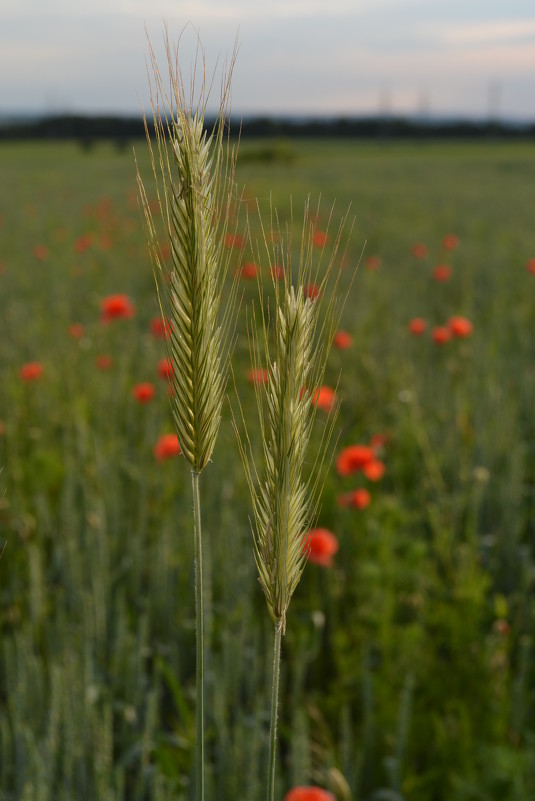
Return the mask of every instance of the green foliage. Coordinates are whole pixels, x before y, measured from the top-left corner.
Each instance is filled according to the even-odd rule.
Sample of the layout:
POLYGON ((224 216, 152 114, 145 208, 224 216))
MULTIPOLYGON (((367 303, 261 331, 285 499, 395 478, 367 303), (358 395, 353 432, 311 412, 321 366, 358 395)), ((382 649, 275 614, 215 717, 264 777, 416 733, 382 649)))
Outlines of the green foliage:
MULTIPOLYGON (((248 142, 242 142, 236 178, 246 186, 246 201, 272 196, 282 226, 296 224, 308 193, 322 192, 322 209, 336 203, 329 231, 350 201, 357 219, 341 274, 342 293, 361 260, 340 324, 353 338, 348 350, 332 350, 323 379, 339 396, 338 449, 384 435, 378 454, 387 470, 375 483, 360 472, 343 477, 332 465, 327 474, 318 522, 335 533, 340 547, 331 567, 309 563, 295 591, 282 650, 279 798, 294 784, 318 784, 336 793, 338 799, 410 799, 414 801, 529 801, 535 794, 533 602, 535 493, 534 359, 535 279, 525 268, 534 253, 531 198, 535 166, 531 145, 415 145, 297 142, 298 159, 290 163, 247 161, 248 142), (429 331, 459 314, 473 322, 473 335, 436 346, 429 331), (368 489, 371 503, 361 510, 337 501, 355 488, 368 489), (406 327, 413 316, 427 319, 428 330, 419 338, 406 327), (446 261, 452 269, 449 282, 435 282, 432 269, 446 261), (460 246, 448 252, 441 243, 445 234, 457 233, 460 246), (427 244, 429 254, 417 260, 410 251, 416 241, 427 244)), ((101 144, 82 155, 76 145, 24 145, 0 148, 0 282, 3 302, 0 339, 0 536, 7 544, 0 561, 0 799, 152 801, 190 798, 195 734, 195 650, 190 480, 173 459, 157 461, 152 450, 159 435, 174 430, 167 385, 156 368, 166 354, 164 343, 151 334, 150 322, 158 313, 131 157, 101 144), (100 300, 120 291, 135 305, 134 317, 100 322, 100 300), (155 398, 141 406, 130 392, 141 380, 154 383, 155 398), (41 378, 25 383, 18 371, 28 361, 44 365, 41 378), (102 354, 113 358, 110 370, 95 366, 102 354)), ((207 799, 263 799, 267 750, 272 628, 257 579, 248 516, 249 498, 228 409, 225 404, 212 468, 203 473, 207 638, 207 799)), ((247 423, 256 419, 255 393, 248 381, 249 349, 243 308, 257 293, 256 282, 243 278, 241 310, 232 367, 247 423)), ((229 277, 257 258, 235 238, 229 277)), ((244 233, 242 210, 236 207, 228 230, 244 233)), ((139 170, 150 175, 151 165, 138 147, 139 170)), ((319 212, 314 228, 324 231, 330 221, 319 212)), ((319 428, 330 419, 319 407, 319 428)))

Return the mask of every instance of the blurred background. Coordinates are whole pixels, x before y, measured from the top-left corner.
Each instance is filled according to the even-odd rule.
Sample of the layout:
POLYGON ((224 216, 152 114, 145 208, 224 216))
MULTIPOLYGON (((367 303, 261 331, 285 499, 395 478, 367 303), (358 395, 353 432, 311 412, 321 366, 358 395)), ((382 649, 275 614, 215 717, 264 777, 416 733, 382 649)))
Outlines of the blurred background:
MULTIPOLYGON (((535 7, 532 0, 270 0, 151 0, 0 0, 0 633, 0 801, 192 801, 195 731, 195 630, 190 475, 173 435, 167 353, 139 202, 136 164, 146 184, 150 207, 158 217, 159 202, 140 112, 149 111, 149 36, 161 71, 165 73, 164 21, 188 88, 200 40, 219 101, 221 68, 239 45, 232 85, 232 134, 244 118, 235 177, 241 201, 225 205, 232 232, 220 239, 243 298, 236 328, 230 403, 237 394, 255 436, 257 372, 251 370, 247 320, 263 279, 269 305, 283 264, 299 264, 299 242, 311 243, 314 265, 340 264, 340 290, 349 292, 319 394, 313 450, 337 407, 333 460, 326 476, 313 550, 289 610, 282 665, 277 799, 308 801, 532 801, 535 797, 535 291, 535 7), (275 247, 270 260, 261 244, 267 232, 275 247), (311 196, 309 222, 303 229, 303 209, 311 196)), ((273 631, 258 581, 251 545, 251 504, 228 408, 202 490, 208 644, 207 677, 208 801, 261 801, 265 796, 273 631)), ((159 219, 163 260, 173 259, 163 214, 159 219)))
POLYGON ((530 0, 493 1, 429 0, 273 0, 269 4, 252 0, 188 0, 143 2, 139 0, 95 0, 90 4, 63 0, 1 0, 0 69, 3 77, 0 95, 1 115, 76 113, 136 114, 149 107, 146 74, 147 33, 160 60, 163 64, 163 20, 168 23, 171 41, 176 43, 186 23, 192 23, 181 39, 181 65, 194 60, 197 29, 207 55, 207 66, 210 73, 218 57, 224 60, 232 53, 235 39, 239 39, 239 56, 233 84, 233 110, 239 115, 310 115, 314 116, 397 115, 416 117, 459 117, 524 121, 535 118, 535 8, 530 0))

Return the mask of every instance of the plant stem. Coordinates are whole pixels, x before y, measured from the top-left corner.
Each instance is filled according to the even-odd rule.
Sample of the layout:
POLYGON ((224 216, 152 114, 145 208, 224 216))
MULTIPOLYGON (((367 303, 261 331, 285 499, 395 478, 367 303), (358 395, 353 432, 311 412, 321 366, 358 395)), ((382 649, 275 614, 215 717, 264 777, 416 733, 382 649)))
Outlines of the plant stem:
POLYGON ((204 801, 204 616, 203 593, 202 559, 201 524, 201 511, 199 487, 200 473, 192 470, 192 483, 194 526, 195 583, 196 642, 196 747, 195 751, 196 771, 196 801, 204 801))
POLYGON ((281 649, 281 643, 283 624, 283 620, 278 620, 275 625, 274 640, 273 671, 272 687, 271 710, 270 739, 268 776, 267 793, 267 801, 274 801, 275 787, 275 774, 276 752, 277 730, 278 703, 281 649))

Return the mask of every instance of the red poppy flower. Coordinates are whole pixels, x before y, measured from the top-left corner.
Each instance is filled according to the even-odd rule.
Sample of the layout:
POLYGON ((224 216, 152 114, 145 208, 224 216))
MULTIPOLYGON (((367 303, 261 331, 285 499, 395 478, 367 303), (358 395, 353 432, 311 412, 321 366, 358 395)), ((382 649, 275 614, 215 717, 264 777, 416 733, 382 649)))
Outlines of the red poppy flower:
POLYGON ((319 296, 320 292, 319 286, 313 282, 309 282, 304 288, 304 293, 307 298, 314 299, 319 296))
POLYGON ((92 240, 92 236, 88 234, 85 234, 76 239, 75 244, 75 251, 78 253, 82 253, 86 251, 90 247, 92 240))
POLYGON ((433 277, 435 281, 443 283, 449 281, 451 277, 452 271, 450 265, 442 264, 435 267, 433 271, 433 277))
POLYGON ((343 330, 340 330, 335 333, 333 340, 333 345, 338 349, 342 350, 346 349, 350 347, 352 343, 352 336, 348 332, 343 330))
POLYGON ((256 384, 262 384, 268 382, 268 370, 264 368, 252 368, 247 371, 247 376, 249 383, 256 384))
POLYGON ((44 261, 48 258, 49 254, 48 248, 45 245, 39 244, 34 247, 33 253, 36 259, 40 261, 44 261))
POLYGON ((101 321, 107 323, 114 319, 123 319, 132 317, 135 312, 135 308, 126 294, 114 294, 104 298, 101 302, 101 321))
POLYGON ((312 786, 296 786, 288 791, 284 797, 284 801, 336 801, 335 797, 329 792, 318 787, 312 786))
POLYGON ((375 454, 373 448, 365 445, 358 444, 345 447, 338 455, 336 461, 336 468, 339 475, 346 476, 362 470, 367 464, 375 459, 375 454))
POLYGON ((373 255, 368 257, 365 263, 366 269, 372 271, 376 270, 380 267, 381 263, 381 259, 377 255, 373 255))
POLYGON ((284 268, 280 265, 273 265, 271 268, 271 274, 273 279, 276 280, 280 280, 284 279, 284 268))
POLYGON ((364 488, 358 488, 350 492, 339 495, 337 499, 338 505, 344 507, 350 507, 362 510, 369 506, 371 500, 371 496, 368 490, 364 488))
POLYGON ((28 382, 32 382, 37 380, 41 378, 43 374, 44 370, 42 364, 39 362, 24 363, 20 369, 20 376, 24 381, 28 382))
POLYGON ((164 244, 160 246, 160 256, 162 260, 166 262, 170 259, 171 255, 171 249, 169 245, 168 244, 164 244))
POLYGON ((453 250, 457 248, 459 244, 459 237, 454 234, 448 234, 444 236, 442 241, 442 245, 445 250, 453 250))
POLYGON ((240 268, 239 273, 240 277, 244 279, 253 279, 257 277, 258 271, 258 266, 253 262, 247 262, 240 268))
POLYGON ((178 441, 177 434, 171 433, 160 436, 155 445, 153 450, 155 458, 160 461, 168 459, 180 454, 180 447, 178 441))
POLYGON ((449 328, 445 326, 438 326, 433 329, 432 336, 434 342, 438 345, 442 345, 448 342, 451 338, 451 333, 449 328))
POLYGON ((150 402, 153 398, 155 394, 155 389, 152 383, 148 382, 142 382, 135 385, 132 390, 132 395, 139 403, 144 404, 150 402))
POLYGON ((324 528, 319 528, 311 530, 307 533, 303 541, 303 550, 308 553, 308 560, 316 564, 327 567, 332 565, 332 558, 339 548, 338 540, 332 532, 324 528))
POLYGON ((411 319, 408 325, 409 331, 412 335, 416 336, 420 336, 424 334, 426 330, 427 326, 427 322, 422 318, 417 317, 411 319))
POLYGON ((378 459, 374 459, 366 464, 363 468, 363 472, 367 479, 374 482, 379 481, 383 476, 385 472, 385 466, 383 462, 378 459))
POLYGON ((378 433, 371 436, 369 444, 374 450, 378 450, 382 448, 387 442, 389 438, 388 434, 378 433))
POLYGON ((498 635, 505 636, 509 634, 511 630, 511 626, 507 620, 503 618, 499 618, 494 621, 493 625, 493 629, 498 635))
POLYGON ((460 316, 452 316, 448 322, 448 327, 452 336, 459 338, 467 338, 472 334, 473 328, 471 321, 464 317, 460 316))
POLYGON ((163 321, 160 317, 156 317, 151 320, 150 325, 150 330, 153 336, 157 338, 161 338, 166 339, 169 337, 173 327, 172 321, 163 321))
POLYGON ((315 247, 323 247, 329 242, 329 238, 327 233, 323 231, 319 230, 315 230, 312 237, 312 242, 315 247))
POLYGON ((412 253, 416 259, 421 259, 425 258, 428 254, 428 249, 426 245, 422 243, 415 243, 412 248, 412 253))
POLYGON ((96 357, 95 362, 97 368, 103 371, 109 370, 113 364, 113 360, 111 356, 107 354, 101 354, 96 357))
POLYGON ((225 248, 233 248, 242 249, 245 245, 245 241, 244 237, 237 234, 232 234, 230 233, 225 236, 224 243, 225 248))
POLYGON ((73 338, 77 339, 81 338, 84 334, 84 328, 82 324, 78 323, 72 323, 69 328, 69 333, 73 338))
POLYGON ((328 413, 332 411, 336 403, 337 398, 335 392, 330 386, 323 385, 315 391, 312 399, 315 404, 326 413, 328 413))
POLYGON ((527 262, 526 267, 527 271, 532 274, 535 275, 535 258, 530 258, 527 262))
POLYGON ((172 362, 168 359, 164 358, 158 362, 157 371, 160 377, 165 380, 169 381, 173 378, 174 370, 172 362))

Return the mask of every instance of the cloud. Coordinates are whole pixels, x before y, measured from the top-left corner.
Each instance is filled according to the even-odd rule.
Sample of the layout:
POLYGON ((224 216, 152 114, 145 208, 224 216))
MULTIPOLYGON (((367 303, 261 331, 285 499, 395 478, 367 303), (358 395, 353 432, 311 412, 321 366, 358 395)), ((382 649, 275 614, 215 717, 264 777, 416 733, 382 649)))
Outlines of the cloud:
POLYGON ((0 72, 8 76, 2 96, 3 107, 40 108, 49 96, 66 98, 78 109, 136 111, 148 98, 145 58, 148 54, 147 29, 161 69, 166 69, 162 24, 167 18, 172 46, 177 43, 188 19, 192 20, 180 42, 180 62, 186 76, 195 59, 197 29, 207 58, 207 73, 231 56, 237 32, 241 43, 233 81, 233 108, 242 113, 338 113, 377 112, 388 95, 390 109, 414 111, 426 94, 433 110, 474 107, 475 99, 484 107, 490 80, 503 81, 503 107, 514 98, 518 111, 535 117, 535 107, 530 82, 535 74, 535 14, 519 0, 510 0, 501 22, 495 19, 497 10, 481 0, 433 0, 273 0, 269 3, 252 0, 172 0, 94 0, 89 4, 74 3, 70 0, 47 0, 46 9, 36 0, 3 0, 3 23, 0 32, 0 72))
MULTIPOLYGON (((535 46, 535 19, 505 19, 497 21, 466 24, 451 24, 440 28, 437 32, 437 37, 444 45, 457 47, 473 46, 478 47, 511 44, 515 42, 524 42, 528 41, 535 46)), ((535 64, 535 50, 533 63, 535 64)))
MULTIPOLYGON (((363 0, 356 6, 354 0, 331 0, 327 2, 320 0, 272 0, 268 3, 262 2, 256 3, 252 0, 231 0, 223 3, 218 0, 183 0, 179 3, 174 0, 159 0, 150 7, 151 16, 157 14, 169 18, 179 17, 196 21, 227 19, 239 23, 251 20, 266 18, 270 19, 331 17, 360 14, 367 8, 399 5, 402 0, 363 0)), ((117 0, 122 13, 146 16, 148 8, 145 0, 117 0)))

